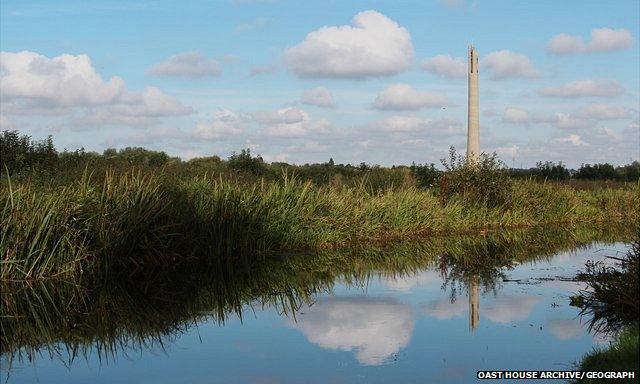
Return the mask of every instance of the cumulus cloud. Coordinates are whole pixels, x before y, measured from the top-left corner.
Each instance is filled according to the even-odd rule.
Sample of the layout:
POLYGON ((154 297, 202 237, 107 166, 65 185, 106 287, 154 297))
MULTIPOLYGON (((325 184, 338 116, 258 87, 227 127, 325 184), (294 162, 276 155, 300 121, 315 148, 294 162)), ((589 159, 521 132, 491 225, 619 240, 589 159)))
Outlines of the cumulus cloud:
POLYGON ((213 59, 207 59, 201 54, 197 52, 185 52, 170 57, 165 61, 155 65, 148 71, 152 74, 158 76, 181 77, 200 78, 210 76, 217 76, 221 74, 221 69, 217 60, 213 59))
POLYGON ((100 107, 87 109, 82 116, 73 120, 72 124, 76 126, 113 125, 119 124, 126 125, 146 125, 153 124, 158 118, 163 117, 183 115, 192 113, 192 109, 184 106, 177 100, 165 94, 157 88, 153 87, 147 87, 143 92, 125 92, 118 102, 100 107))
POLYGON ((414 326, 412 310, 406 305, 390 299, 354 298, 342 298, 321 300, 305 310, 305 314, 297 317, 298 321, 295 325, 311 342, 327 349, 347 351, 355 351, 356 357, 361 364, 373 366, 382 364, 409 344, 414 326))
POLYGON ((413 47, 409 32, 394 21, 379 12, 370 10, 356 14, 352 21, 352 26, 325 26, 308 34, 304 40, 299 44, 286 50, 284 57, 287 67, 299 76, 304 77, 322 77, 359 78, 385 76, 393 75, 405 70, 410 66, 413 58, 413 47))
POLYGON ((418 91, 406 84, 395 84, 390 86, 378 94, 374 102, 373 107, 377 109, 386 110, 417 110, 423 108, 435 108, 444 106, 448 104, 447 98, 441 94, 428 92, 418 91))
POLYGON ((558 87, 549 87, 541 89, 537 92, 541 96, 548 97, 569 98, 592 97, 614 97, 618 96, 624 91, 618 82, 614 80, 600 79, 595 80, 580 80, 565 84, 558 87))
POLYGON ((625 117, 625 109, 607 105, 591 105, 574 112, 570 113, 557 112, 552 114, 536 112, 531 113, 524 109, 516 107, 510 107, 506 108, 502 117, 502 122, 506 123, 527 125, 530 124, 552 124, 561 129, 579 129, 590 128, 596 126, 598 120, 607 120, 625 117))
POLYGON ((562 55, 578 53, 595 52, 606 52, 627 49, 632 47, 634 39, 630 31, 623 29, 598 28, 591 31, 591 38, 589 42, 585 43, 583 37, 565 34, 559 34, 551 38, 546 47, 547 51, 553 54, 562 55))
POLYGON ((467 62, 462 58, 454 58, 449 55, 438 55, 431 58, 428 58, 423 61, 421 66, 423 70, 442 77, 453 78, 461 78, 467 76, 467 62))
POLYGON ((584 117, 592 119, 603 120, 611 120, 622 119, 626 118, 630 116, 629 110, 623 107, 614 105, 600 104, 592 104, 586 106, 582 108, 581 112, 584 117))
POLYGON ((502 156, 515 157, 518 153, 520 149, 520 147, 519 146, 514 144, 515 145, 507 146, 503 146, 497 147, 495 148, 495 152, 502 156))
POLYGON ((36 104, 52 106, 63 106, 94 105, 111 103, 119 99, 125 93, 125 83, 120 77, 114 76, 106 82, 95 70, 88 55, 72 55, 64 54, 53 58, 49 58, 34 52, 23 51, 18 53, 6 52, 0 52, 0 94, 4 100, 10 100, 17 99, 30 100, 36 104))
POLYGON ((223 109, 215 112, 211 121, 206 123, 198 123, 194 131, 194 136, 204 139, 218 139, 230 136, 238 135, 242 133, 246 123, 246 119, 245 119, 233 111, 227 109, 223 109))
POLYGON ((323 87, 317 87, 312 89, 311 89, 304 92, 301 98, 301 103, 305 104, 328 108, 332 108, 336 106, 332 96, 331 92, 327 89, 323 87))
POLYGON ((323 134, 328 133, 331 129, 331 124, 325 119, 313 120, 306 111, 295 107, 287 107, 274 111, 261 111, 251 114, 254 120, 263 126, 266 135, 274 137, 285 137, 289 138, 298 137, 303 137, 314 134, 323 134))
POLYGON ((534 78, 539 76, 539 72, 535 68, 533 64, 526 55, 506 50, 501 50, 490 53, 480 60, 480 64, 481 68, 485 69, 489 72, 489 76, 494 79, 525 78, 534 78))
POLYGON ((568 135, 568 136, 555 139, 556 142, 563 143, 569 143, 575 146, 589 146, 589 144, 582 140, 581 136, 579 135, 573 134, 568 135))
POLYGON ((502 117, 502 121, 506 123, 515 123, 526 124, 531 122, 531 120, 529 112, 521 108, 513 107, 506 108, 502 117))
POLYGON ((396 115, 376 120, 367 125, 374 130, 397 133, 421 133, 432 136, 435 135, 443 135, 458 134, 464 132, 464 125, 460 121, 448 118, 436 119, 429 119, 411 115, 396 115))
POLYGON ((141 91, 131 91, 126 88, 123 80, 115 76, 105 81, 95 70, 88 55, 69 55, 65 54, 51 58, 32 52, 24 51, 19 53, 4 52, 0 53, 0 93, 3 103, 3 111, 13 114, 73 116, 72 124, 77 125, 124 124, 133 125, 151 124, 160 117, 190 114, 192 110, 155 87, 148 87, 141 91))

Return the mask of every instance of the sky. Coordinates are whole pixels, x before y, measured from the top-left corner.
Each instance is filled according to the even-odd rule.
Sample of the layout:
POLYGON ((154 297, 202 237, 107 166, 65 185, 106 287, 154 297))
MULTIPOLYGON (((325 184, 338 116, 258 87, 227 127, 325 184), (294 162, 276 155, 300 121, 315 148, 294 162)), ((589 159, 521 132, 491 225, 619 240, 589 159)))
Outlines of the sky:
POLYGON ((640 158, 640 1, 507 1, 473 0, 411 1, 341 1, 229 0, 212 2, 184 1, 1 1, 0 6, 0 129, 17 130, 38 140, 52 134, 59 149, 99 151, 112 147, 142 146, 186 159, 214 155, 226 157, 247 147, 267 160, 301 164, 319 162, 389 164, 438 163, 453 145, 463 153, 466 147, 467 103, 467 46, 472 43, 479 53, 480 137, 481 151, 496 152, 508 166, 529 167, 540 161, 561 161, 571 167, 598 162, 625 164, 640 158))

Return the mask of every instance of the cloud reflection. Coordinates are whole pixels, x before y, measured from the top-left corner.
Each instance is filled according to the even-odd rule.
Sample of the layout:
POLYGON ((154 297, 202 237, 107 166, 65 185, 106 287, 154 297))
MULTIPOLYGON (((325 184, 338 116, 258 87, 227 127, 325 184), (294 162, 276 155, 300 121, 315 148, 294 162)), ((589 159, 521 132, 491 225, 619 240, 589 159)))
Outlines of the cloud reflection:
POLYGON ((355 351, 357 360, 363 365, 379 365, 408 345, 410 341, 414 325, 412 310, 409 306, 392 299, 370 298, 328 298, 317 302, 297 317, 297 323, 293 325, 304 334, 309 341, 323 348, 346 351, 355 351))
POLYGON ((409 292, 415 287, 428 285, 432 283, 442 281, 439 272, 431 270, 426 270, 418 273, 404 276, 381 277, 382 284, 390 290, 402 292, 409 292))
POLYGON ((583 327, 579 320, 580 319, 553 319, 555 320, 550 320, 547 326, 551 333, 556 339, 561 340, 565 340, 577 338, 581 336, 584 332, 583 327))
POLYGON ((528 318, 532 312, 536 304, 541 300, 539 297, 531 296, 516 296, 506 295, 496 297, 493 301, 487 304, 481 312, 481 316, 485 317, 496 323, 506 324, 515 321, 523 320, 528 318))

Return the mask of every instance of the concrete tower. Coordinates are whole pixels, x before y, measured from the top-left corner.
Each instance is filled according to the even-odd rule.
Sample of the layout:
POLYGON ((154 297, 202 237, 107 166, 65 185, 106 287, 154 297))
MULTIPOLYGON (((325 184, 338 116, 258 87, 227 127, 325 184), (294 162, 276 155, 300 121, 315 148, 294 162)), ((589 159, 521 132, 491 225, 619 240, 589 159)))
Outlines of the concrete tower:
POLYGON ((473 45, 469 45, 468 62, 468 126, 467 149, 467 158, 469 162, 477 162, 480 154, 479 133, 479 111, 478 107, 479 103, 478 86, 478 54, 473 45))

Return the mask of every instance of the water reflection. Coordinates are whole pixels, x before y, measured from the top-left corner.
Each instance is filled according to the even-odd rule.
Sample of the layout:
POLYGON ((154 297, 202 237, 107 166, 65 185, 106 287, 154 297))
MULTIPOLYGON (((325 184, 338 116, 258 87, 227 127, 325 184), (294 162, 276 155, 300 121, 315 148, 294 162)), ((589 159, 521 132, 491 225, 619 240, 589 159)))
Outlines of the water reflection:
POLYGON ((295 325, 307 338, 311 342, 323 348, 334 349, 346 351, 355 351, 357 360, 364 365, 380 365, 409 344, 414 326, 412 308, 395 300, 384 298, 367 298, 353 297, 351 298, 332 298, 320 300, 316 302, 297 318, 295 325))
MULTIPOLYGON (((316 348, 328 351, 350 353, 362 366, 378 366, 394 360, 399 353, 412 347, 420 313, 442 322, 429 325, 450 337, 462 331, 453 321, 467 315, 470 332, 475 333, 490 324, 508 324, 525 320, 541 305, 542 297, 512 290, 500 293, 506 276, 520 264, 547 260, 556 253, 584 246, 595 240, 612 242, 630 238, 634 233, 610 227, 611 232, 589 229, 570 231, 560 229, 499 233, 484 237, 452 237, 377 249, 370 248, 310 255, 285 255, 250 265, 219 265, 151 276, 146 281, 81 282, 73 284, 57 282, 7 285, 2 287, 1 347, 3 372, 10 373, 14 365, 41 364, 44 356, 62 360, 73 372, 75 359, 97 356, 101 364, 122 364, 116 360, 119 355, 142 355, 148 350, 157 351, 191 333, 197 325, 210 324, 219 327, 256 318, 261 311, 278 313, 295 332, 316 348), (377 282, 392 296, 375 291, 377 282), (415 297, 409 294, 417 289, 425 296, 415 297), (347 290, 338 295, 336 289, 347 290)), ((561 317, 549 320, 539 319, 558 340, 571 340, 579 336, 577 325, 561 317)), ((438 350, 439 355, 447 355, 447 350, 438 350)), ((427 337, 441 339, 440 333, 427 337)))

